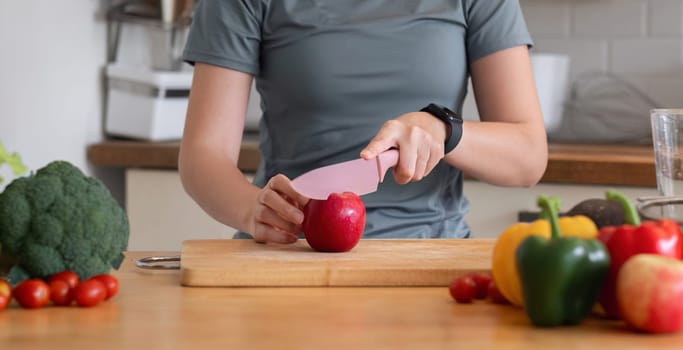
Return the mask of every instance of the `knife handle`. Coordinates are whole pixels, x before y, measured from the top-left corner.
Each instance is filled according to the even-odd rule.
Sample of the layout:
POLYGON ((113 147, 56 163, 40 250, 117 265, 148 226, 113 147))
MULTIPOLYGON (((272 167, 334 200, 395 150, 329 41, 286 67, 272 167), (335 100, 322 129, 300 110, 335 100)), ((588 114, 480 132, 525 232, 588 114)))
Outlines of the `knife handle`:
POLYGON ((384 176, 388 169, 394 166, 398 163, 399 153, 397 149, 390 149, 383 152, 377 156, 377 163, 379 178, 379 182, 383 182, 384 176))

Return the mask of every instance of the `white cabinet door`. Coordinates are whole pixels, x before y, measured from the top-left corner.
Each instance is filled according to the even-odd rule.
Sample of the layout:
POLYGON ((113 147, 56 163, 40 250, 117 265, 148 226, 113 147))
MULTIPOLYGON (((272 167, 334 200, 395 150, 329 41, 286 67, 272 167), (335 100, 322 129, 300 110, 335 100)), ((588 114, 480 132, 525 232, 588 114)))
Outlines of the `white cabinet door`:
POLYGON ((128 169, 126 173, 126 209, 130 222, 130 229, 129 250, 167 250, 180 251, 182 240, 195 239, 231 238, 236 230, 217 222, 202 210, 185 192, 181 184, 178 171, 169 170, 128 169))

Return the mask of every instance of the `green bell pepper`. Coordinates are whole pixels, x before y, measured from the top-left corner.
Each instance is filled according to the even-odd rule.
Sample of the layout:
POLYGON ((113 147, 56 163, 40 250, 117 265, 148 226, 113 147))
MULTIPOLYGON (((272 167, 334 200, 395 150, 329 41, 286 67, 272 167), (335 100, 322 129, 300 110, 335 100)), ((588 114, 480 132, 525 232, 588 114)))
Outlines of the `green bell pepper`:
POLYGON ((559 199, 540 196, 537 203, 551 222, 551 239, 532 235, 526 238, 516 250, 516 260, 523 291, 525 310, 533 325, 545 327, 578 324, 592 310, 608 272, 610 264, 610 257, 604 245, 596 239, 585 239, 574 237, 562 237, 558 221, 559 199))

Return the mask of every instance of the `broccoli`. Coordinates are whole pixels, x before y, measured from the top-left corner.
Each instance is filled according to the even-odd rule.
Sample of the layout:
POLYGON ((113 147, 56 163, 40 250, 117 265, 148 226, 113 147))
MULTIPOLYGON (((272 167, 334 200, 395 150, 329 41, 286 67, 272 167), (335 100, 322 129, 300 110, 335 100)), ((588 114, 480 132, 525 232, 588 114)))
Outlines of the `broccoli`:
POLYGON ((30 277, 44 278, 59 271, 72 270, 83 280, 97 274, 109 273, 112 267, 117 270, 123 259, 123 251, 128 247, 129 227, 127 215, 114 199, 109 191, 98 179, 84 175, 78 168, 66 161, 53 161, 30 176, 14 179, 0 195, 0 261, 11 264, 10 279, 15 283, 22 279, 30 277))

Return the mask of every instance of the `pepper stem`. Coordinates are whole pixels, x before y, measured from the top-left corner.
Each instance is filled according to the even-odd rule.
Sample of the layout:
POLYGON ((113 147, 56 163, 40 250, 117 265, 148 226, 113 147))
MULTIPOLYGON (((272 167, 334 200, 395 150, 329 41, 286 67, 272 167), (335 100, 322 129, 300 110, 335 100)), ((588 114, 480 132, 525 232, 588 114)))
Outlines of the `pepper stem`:
POLYGON ((620 203, 624 210, 624 214, 625 222, 635 226, 639 226, 641 222, 640 217, 635 207, 631 201, 623 194, 617 191, 613 190, 608 190, 606 193, 607 200, 615 200, 620 203))
POLYGON ((559 215, 560 199, 557 197, 547 197, 542 195, 538 197, 537 204, 542 210, 542 217, 550 222, 551 228, 551 238, 559 238, 561 234, 559 222, 559 215))

